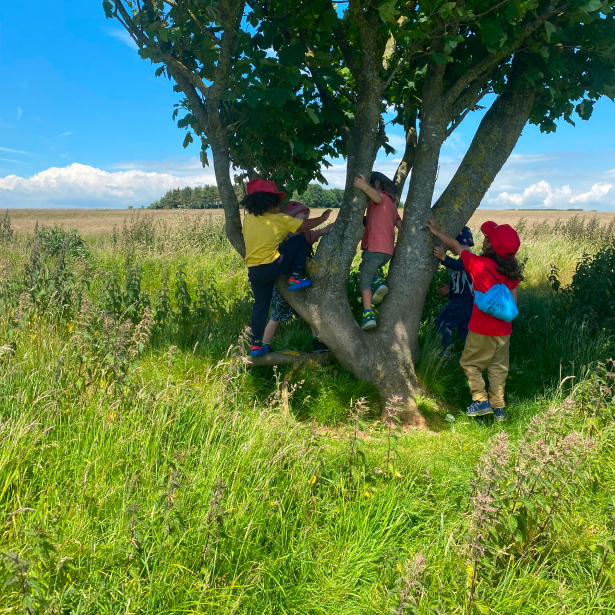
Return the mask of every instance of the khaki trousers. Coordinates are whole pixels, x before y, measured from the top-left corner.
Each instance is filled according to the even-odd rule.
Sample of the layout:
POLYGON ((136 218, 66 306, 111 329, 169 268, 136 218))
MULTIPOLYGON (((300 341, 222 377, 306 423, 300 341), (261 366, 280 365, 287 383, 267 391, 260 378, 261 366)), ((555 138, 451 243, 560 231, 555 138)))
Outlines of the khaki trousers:
POLYGON ((503 408, 505 404, 504 397, 505 385, 509 369, 509 358, 510 336, 487 336, 470 331, 466 340, 465 347, 460 362, 462 368, 468 380, 473 401, 484 401, 488 400, 493 408, 503 408), (487 393, 482 373, 486 368, 489 382, 489 392, 487 393))

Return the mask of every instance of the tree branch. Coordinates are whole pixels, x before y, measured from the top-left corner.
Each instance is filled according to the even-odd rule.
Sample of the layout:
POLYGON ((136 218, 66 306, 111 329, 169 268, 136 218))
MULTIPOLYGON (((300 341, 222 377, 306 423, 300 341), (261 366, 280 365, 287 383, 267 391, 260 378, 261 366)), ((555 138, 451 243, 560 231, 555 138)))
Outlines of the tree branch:
POLYGON ((394 177, 394 182, 396 186, 398 196, 401 196, 405 183, 413 165, 417 144, 417 136, 418 138, 416 127, 417 118, 415 114, 411 119, 410 124, 406 132, 406 141, 404 154, 399 164, 394 177))
POLYGON ((434 216, 441 219, 444 227, 448 232, 454 235, 465 225, 482 200, 493 181, 511 154, 526 123, 534 101, 535 91, 519 91, 513 90, 500 95, 484 117, 460 166, 444 192, 433 207, 434 216))
POLYGON ((562 8, 566 3, 560 4, 558 0, 552 0, 542 13, 534 20, 524 26, 521 33, 506 49, 490 54, 478 62, 472 67, 450 87, 444 96, 442 103, 444 107, 452 105, 462 93, 471 83, 493 67, 502 59, 512 54, 528 36, 534 32, 556 12, 562 8))
POLYGON ((355 58, 353 50, 349 43, 349 42, 342 29, 342 23, 333 6, 332 0, 326 0, 327 8, 335 12, 337 17, 333 30, 333 34, 343 56, 345 61, 349 68, 352 75, 357 79, 361 70, 361 63, 355 58))

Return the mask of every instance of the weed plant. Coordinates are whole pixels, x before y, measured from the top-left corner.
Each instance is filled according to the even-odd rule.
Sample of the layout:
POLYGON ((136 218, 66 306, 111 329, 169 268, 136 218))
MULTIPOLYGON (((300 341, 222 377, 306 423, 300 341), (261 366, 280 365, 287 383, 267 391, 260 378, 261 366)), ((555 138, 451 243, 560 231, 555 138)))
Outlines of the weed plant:
MULTIPOLYGON (((457 362, 440 358, 432 319, 443 304, 433 292, 421 333, 423 353, 417 369, 426 392, 419 402, 429 421, 429 433, 380 423, 381 403, 372 384, 359 382, 337 366, 245 370, 242 359, 251 304, 244 266, 225 241, 222 224, 204 216, 199 223, 156 224, 137 214, 111 236, 79 243, 75 234, 61 229, 29 237, 10 232, 10 220, 1 224, 0 267, 0 613, 160 614, 191 613, 401 614, 406 613, 613 613, 615 601, 614 508, 615 468, 612 340, 608 331, 592 329, 546 290, 552 254, 567 237, 524 238, 529 276, 520 293, 520 316, 514 325, 506 423, 467 419, 462 411, 470 397, 457 362)), ((308 350, 311 332, 297 319, 281 326, 275 344, 308 350)), ((559 263, 562 278, 572 279, 578 259, 566 257, 559 263)), ((591 253, 594 235, 574 248, 591 253)), ((399 401, 385 401, 390 411, 399 401)))

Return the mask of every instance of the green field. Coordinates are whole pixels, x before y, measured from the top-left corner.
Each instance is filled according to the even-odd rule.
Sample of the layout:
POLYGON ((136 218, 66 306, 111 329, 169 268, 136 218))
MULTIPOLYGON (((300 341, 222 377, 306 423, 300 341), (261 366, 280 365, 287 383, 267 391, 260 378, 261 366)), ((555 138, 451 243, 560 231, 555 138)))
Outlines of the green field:
MULTIPOLYGON (((251 302, 245 267, 225 238, 220 218, 178 215, 156 221, 141 212, 110 232, 90 234, 40 224, 36 231, 14 230, 8 217, 0 225, 0 613, 123 614, 203 613, 292 614, 615 613, 614 507, 615 503, 615 415, 610 357, 615 356, 613 332, 599 322, 583 320, 549 289, 548 275, 554 264, 564 285, 569 283, 584 252, 593 254, 612 240, 612 229, 580 218, 560 225, 523 223, 521 258, 527 260, 512 341, 507 421, 468 420, 463 411, 471 399, 459 363, 439 358, 432 320, 444 304, 434 291, 447 272, 437 273, 425 309, 419 372, 425 391, 419 402, 431 428, 426 432, 387 427, 378 421, 382 404, 373 385, 358 381, 337 366, 245 370, 242 360, 251 302)), ((307 324, 297 320, 280 328, 275 347, 309 350, 311 335, 307 324)))

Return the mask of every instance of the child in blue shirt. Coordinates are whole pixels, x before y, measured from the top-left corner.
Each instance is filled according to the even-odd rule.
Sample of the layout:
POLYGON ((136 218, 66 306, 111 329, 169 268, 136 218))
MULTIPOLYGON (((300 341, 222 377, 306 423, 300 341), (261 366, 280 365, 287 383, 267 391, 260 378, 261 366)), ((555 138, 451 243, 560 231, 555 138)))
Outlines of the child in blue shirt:
MULTIPOLYGON (((443 286, 436 291, 442 295, 448 295, 449 303, 436 319, 436 328, 440 335, 444 354, 450 357, 450 351, 452 330, 455 326, 464 345, 469 331, 468 326, 473 311, 473 287, 472 282, 465 270, 463 262, 459 259, 454 259, 447 255, 443 247, 439 246, 434 249, 434 255, 441 260, 443 265, 451 270, 449 286, 443 286)), ((466 225, 456 239, 461 245, 474 246, 473 237, 470 229, 466 225)))

